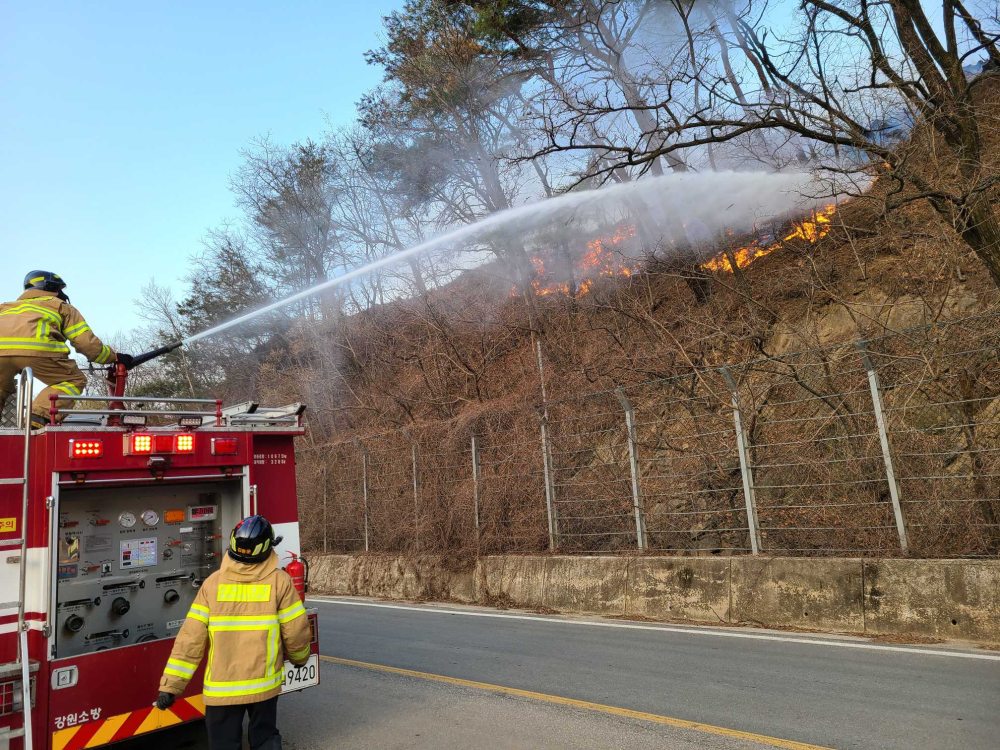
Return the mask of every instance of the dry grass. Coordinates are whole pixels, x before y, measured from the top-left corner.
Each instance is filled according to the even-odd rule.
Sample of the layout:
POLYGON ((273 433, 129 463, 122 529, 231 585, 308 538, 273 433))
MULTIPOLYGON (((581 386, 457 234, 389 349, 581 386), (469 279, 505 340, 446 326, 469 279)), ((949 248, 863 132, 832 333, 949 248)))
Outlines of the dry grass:
POLYGON ((539 607, 530 609, 529 611, 535 614, 542 615, 559 615, 563 613, 561 611, 553 608, 544 606, 539 607))
POLYGON ((946 639, 936 638, 903 633, 894 633, 892 634, 882 634, 869 636, 870 640, 876 643, 904 645, 933 645, 947 642, 946 639))

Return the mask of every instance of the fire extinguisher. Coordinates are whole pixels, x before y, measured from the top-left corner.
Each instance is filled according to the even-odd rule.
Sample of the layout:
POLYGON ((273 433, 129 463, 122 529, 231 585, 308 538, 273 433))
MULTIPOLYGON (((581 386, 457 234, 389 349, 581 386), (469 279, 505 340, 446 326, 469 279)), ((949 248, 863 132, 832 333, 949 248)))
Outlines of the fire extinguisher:
POLYGON ((293 552, 287 554, 292 558, 291 562, 286 565, 285 570, 291 578, 294 586, 300 597, 303 602, 305 601, 305 596, 308 590, 308 564, 304 557, 300 557, 293 552))

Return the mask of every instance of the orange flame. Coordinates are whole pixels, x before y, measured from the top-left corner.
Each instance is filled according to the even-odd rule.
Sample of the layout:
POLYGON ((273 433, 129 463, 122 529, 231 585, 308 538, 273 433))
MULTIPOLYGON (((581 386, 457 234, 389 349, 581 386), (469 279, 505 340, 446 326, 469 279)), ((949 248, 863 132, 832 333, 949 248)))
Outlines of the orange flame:
MULTIPOLYGON (((781 242, 776 242, 763 246, 754 241, 746 246, 734 249, 733 254, 738 268, 745 268, 757 259, 766 255, 782 247, 782 243, 797 239, 805 240, 813 244, 828 234, 831 222, 831 217, 835 214, 837 207, 835 203, 825 206, 823 210, 814 212, 811 221, 793 222, 793 231, 784 237, 781 242)), ((722 271, 732 273, 733 269, 731 262, 727 254, 722 252, 701 266, 704 270, 713 271, 722 271)))
MULTIPOLYGON (((580 298, 592 290, 595 280, 601 277, 632 276, 637 266, 612 248, 635 236, 635 227, 630 225, 620 225, 610 238, 598 237, 588 242, 588 252, 581 257, 574 270, 574 276, 580 279, 574 298, 580 298)), ((570 286, 568 282, 548 281, 544 258, 536 254, 531 259, 535 273, 535 277, 531 284, 535 294, 541 296, 555 294, 570 296, 570 286)), ((517 288, 511 290, 511 296, 517 296, 517 288)))

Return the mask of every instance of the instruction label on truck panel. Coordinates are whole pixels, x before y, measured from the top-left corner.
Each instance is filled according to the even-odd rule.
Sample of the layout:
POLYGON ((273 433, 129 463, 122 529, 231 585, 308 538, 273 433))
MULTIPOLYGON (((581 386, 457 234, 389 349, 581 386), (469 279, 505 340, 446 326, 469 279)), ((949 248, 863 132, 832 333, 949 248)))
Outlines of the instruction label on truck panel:
POLYGON ((154 537, 147 539, 135 539, 120 542, 120 569, 126 569, 151 566, 157 563, 157 541, 154 537))
POLYGON ((96 534, 83 537, 84 543, 84 553, 108 552, 112 552, 112 538, 107 535, 99 535, 96 534))

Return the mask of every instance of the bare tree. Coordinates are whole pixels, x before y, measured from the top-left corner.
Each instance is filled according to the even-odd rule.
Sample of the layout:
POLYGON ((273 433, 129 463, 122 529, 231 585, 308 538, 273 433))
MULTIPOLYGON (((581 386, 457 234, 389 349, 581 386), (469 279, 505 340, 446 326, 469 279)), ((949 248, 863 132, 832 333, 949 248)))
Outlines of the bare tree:
MULTIPOLYGON (((540 154, 598 152, 609 164, 652 168, 661 159, 733 142, 758 132, 799 138, 818 146, 812 166, 858 190, 868 185, 870 173, 884 164, 895 187, 887 204, 891 210, 917 200, 928 200, 942 220, 955 229, 1000 285, 1000 226, 994 208, 997 201, 998 164, 985 145, 998 128, 990 104, 1000 29, 994 19, 979 20, 958 0, 942 0, 944 40, 937 36, 923 6, 916 0, 889 0, 875 5, 860 0, 836 4, 822 0, 804 0, 802 18, 783 31, 768 28, 768 3, 748 3, 740 13, 725 5, 722 12, 758 78, 753 88, 739 83, 721 54, 719 64, 690 67, 704 97, 695 108, 660 91, 658 97, 628 107, 666 113, 662 136, 639 142, 594 143, 556 119, 549 124, 550 143, 540 154), (966 61, 986 55, 991 69, 971 78, 964 69, 966 61)), ((617 109, 612 101, 602 105, 609 116, 617 109)), ((717 21, 707 14, 709 28, 717 21)))

